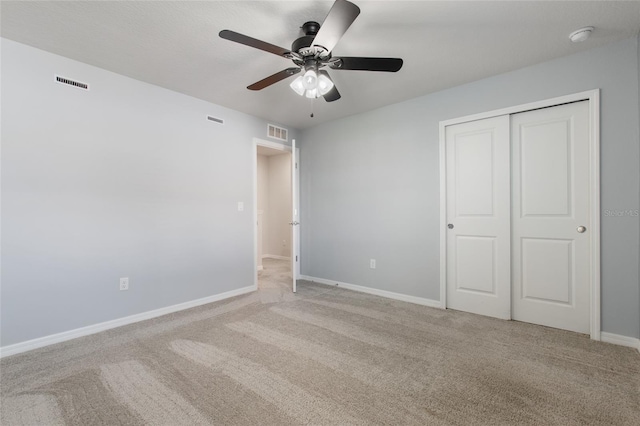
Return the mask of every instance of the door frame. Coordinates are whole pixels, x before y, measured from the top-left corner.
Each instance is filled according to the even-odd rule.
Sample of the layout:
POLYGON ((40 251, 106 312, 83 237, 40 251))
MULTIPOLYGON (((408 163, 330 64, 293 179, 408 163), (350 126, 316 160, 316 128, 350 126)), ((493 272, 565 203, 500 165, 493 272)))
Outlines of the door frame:
POLYGON ((447 274, 446 237, 447 212, 446 203, 446 159, 445 152, 446 135, 445 131, 447 126, 499 116, 508 115, 585 100, 589 101, 589 144, 590 162, 589 166, 590 178, 589 186, 590 202, 590 222, 589 227, 593 230, 590 234, 590 337, 594 340, 601 341, 601 286, 600 221, 600 88, 577 93, 515 106, 443 121, 439 122, 439 159, 440 181, 440 308, 446 309, 447 274))
MULTIPOLYGON (((261 146, 281 151, 283 153, 289 153, 297 160, 299 153, 299 148, 296 148, 296 152, 292 154, 292 147, 281 143, 269 141, 254 137, 252 141, 252 152, 253 156, 252 161, 252 172, 253 178, 252 182, 253 192, 253 225, 254 247, 253 254, 254 286, 257 291, 258 285, 258 268, 257 264, 258 260, 257 256, 258 248, 258 216, 257 199, 258 195, 257 180, 257 147, 261 146)), ((295 209, 296 199, 292 198, 291 202, 295 209)), ((292 259, 299 253, 293 253, 293 243, 292 246, 292 259)), ((297 251, 299 251, 299 240, 297 251)), ((298 210, 299 212, 299 206, 297 206, 298 210)))

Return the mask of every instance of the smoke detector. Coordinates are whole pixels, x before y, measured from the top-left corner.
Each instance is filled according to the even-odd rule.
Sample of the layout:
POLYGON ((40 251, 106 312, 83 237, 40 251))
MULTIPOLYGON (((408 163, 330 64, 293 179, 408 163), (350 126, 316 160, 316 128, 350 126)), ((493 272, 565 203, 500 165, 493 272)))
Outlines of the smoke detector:
POLYGON ((589 38, 589 37, 594 29, 594 27, 590 26, 586 27, 584 27, 577 30, 573 32, 569 35, 569 39, 573 42, 580 42, 584 41, 589 38))

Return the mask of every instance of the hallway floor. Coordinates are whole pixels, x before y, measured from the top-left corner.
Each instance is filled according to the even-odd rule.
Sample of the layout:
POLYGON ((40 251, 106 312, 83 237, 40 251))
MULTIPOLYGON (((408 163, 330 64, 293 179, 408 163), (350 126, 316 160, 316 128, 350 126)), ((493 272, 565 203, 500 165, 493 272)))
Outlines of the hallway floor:
POLYGON ((292 285, 291 264, 290 260, 284 260, 268 258, 263 258, 263 270, 258 272, 258 292, 263 303, 272 303, 289 300, 294 300, 295 296, 292 292, 292 285))

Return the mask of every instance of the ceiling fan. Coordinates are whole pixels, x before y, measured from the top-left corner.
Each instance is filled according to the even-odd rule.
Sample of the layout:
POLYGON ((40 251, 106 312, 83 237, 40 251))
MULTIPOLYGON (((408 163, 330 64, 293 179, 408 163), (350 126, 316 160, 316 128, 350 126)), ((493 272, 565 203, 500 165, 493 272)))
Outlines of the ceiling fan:
POLYGON ((289 86, 299 95, 314 98, 323 96, 326 101, 330 102, 338 100, 341 96, 325 68, 329 68, 333 70, 347 70, 397 72, 403 66, 403 60, 398 58, 360 57, 332 57, 331 52, 335 46, 360 13, 359 7, 347 0, 336 0, 324 21, 322 25, 313 21, 306 22, 301 27, 305 35, 297 39, 293 42, 290 50, 229 30, 223 30, 218 34, 221 38, 236 42, 292 60, 296 66, 278 72, 247 87, 251 90, 260 90, 305 70, 303 75, 296 78, 289 86))

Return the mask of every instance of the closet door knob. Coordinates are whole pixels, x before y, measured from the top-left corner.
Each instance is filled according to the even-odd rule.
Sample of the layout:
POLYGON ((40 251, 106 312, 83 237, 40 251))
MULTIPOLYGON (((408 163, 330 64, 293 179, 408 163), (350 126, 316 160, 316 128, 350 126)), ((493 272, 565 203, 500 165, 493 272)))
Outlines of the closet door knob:
POLYGON ((446 226, 450 229, 453 229, 454 227, 454 225, 450 223, 451 224, 449 224, 446 226))
POLYGON ((586 231, 586 227, 584 226, 578 226, 577 228, 577 232, 580 233, 584 233, 586 231))

